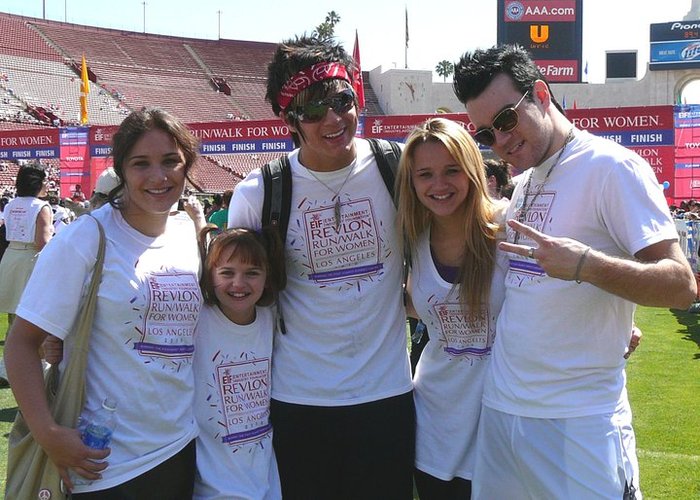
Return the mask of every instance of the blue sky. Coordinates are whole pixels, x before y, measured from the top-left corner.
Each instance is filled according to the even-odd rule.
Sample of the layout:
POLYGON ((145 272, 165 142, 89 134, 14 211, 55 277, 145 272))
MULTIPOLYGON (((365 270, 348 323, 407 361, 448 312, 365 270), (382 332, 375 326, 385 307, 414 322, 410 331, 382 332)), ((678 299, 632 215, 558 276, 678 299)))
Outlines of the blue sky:
MULTIPOLYGON (((145 0, 121 0, 0 0, 0 11, 40 18, 45 14, 47 19, 140 32, 144 30, 144 9, 146 31, 150 33, 216 39, 220 33, 222 38, 274 42, 311 30, 323 21, 328 11, 333 10, 342 17, 335 33, 348 51, 352 50, 356 28, 359 36, 363 70, 370 70, 381 65, 383 69, 404 68, 404 9, 408 9, 409 29, 408 67, 412 69, 432 70, 443 58, 454 62, 464 51, 493 45, 496 41, 496 0, 353 0, 346 2, 315 0, 247 0, 145 0)), ((635 0, 583 0, 583 59, 589 63, 589 81, 597 84, 604 81, 605 50, 638 50, 640 66, 637 74, 644 75, 649 49, 649 24, 681 20, 690 9, 692 0, 667 0, 663 2, 635 0)))

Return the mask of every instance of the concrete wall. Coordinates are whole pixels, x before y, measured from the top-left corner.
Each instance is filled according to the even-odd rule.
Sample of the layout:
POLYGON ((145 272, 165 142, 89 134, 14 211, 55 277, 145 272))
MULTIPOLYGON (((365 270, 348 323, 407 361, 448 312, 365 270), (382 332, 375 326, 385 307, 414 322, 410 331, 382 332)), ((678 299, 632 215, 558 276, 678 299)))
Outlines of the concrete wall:
MULTIPOLYGON (((561 102, 565 102, 567 108, 571 108, 576 101, 577 108, 621 107, 652 105, 671 105, 676 103, 684 85, 694 79, 700 79, 700 70, 647 71, 641 80, 610 80, 603 84, 552 84, 555 97, 561 102)), ((381 106, 387 115, 416 114, 433 113, 440 108, 452 112, 461 112, 465 109, 453 94, 451 76, 446 83, 432 81, 432 71, 423 70, 390 69, 384 72, 380 66, 369 72, 370 82, 379 100, 381 106)))

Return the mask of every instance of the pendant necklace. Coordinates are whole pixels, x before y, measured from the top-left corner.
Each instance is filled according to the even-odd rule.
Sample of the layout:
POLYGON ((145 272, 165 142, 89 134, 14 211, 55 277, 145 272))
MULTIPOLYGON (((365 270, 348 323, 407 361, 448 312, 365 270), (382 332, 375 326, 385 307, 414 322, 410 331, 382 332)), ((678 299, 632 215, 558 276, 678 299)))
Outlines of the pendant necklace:
POLYGON ((335 195, 331 200, 335 199, 334 210, 334 216, 335 228, 338 229, 341 222, 341 207, 340 194, 347 182, 353 171, 357 161, 356 157, 349 167, 349 171, 340 187, 337 191, 331 188, 310 169, 305 167, 312 176, 327 189, 335 195))
MULTIPOLYGON (((548 170, 542 182, 531 196, 530 190, 532 178, 534 173, 534 166, 530 171, 524 190, 524 197, 522 206, 518 213, 516 220, 519 222, 524 224, 525 219, 528 212, 532 207, 536 200, 542 192, 545 185, 553 170, 559 163, 568 145, 574 137, 574 129, 572 127, 567 134, 564 144, 554 162, 548 170)), ((517 244, 521 233, 515 232, 514 243, 517 244)))

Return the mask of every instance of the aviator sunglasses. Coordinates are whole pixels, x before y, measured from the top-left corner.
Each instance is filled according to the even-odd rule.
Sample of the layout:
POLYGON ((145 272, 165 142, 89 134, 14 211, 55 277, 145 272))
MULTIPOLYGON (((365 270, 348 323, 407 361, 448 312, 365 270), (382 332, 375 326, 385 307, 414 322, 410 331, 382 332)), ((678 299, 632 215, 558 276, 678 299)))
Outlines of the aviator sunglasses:
POLYGON ((478 143, 489 147, 493 145, 495 141, 494 129, 504 133, 512 131, 518 126, 519 120, 519 116, 516 110, 531 90, 527 90, 518 102, 514 106, 508 107, 499 112, 494 118, 491 127, 484 127, 477 130, 473 137, 478 143))
POLYGON ((352 89, 345 89, 345 90, 321 100, 310 101, 302 106, 299 106, 292 110, 288 111, 288 115, 302 123, 313 123, 322 120, 326 115, 329 108, 333 110, 336 114, 341 114, 346 113, 351 110, 355 103, 355 95, 352 89))

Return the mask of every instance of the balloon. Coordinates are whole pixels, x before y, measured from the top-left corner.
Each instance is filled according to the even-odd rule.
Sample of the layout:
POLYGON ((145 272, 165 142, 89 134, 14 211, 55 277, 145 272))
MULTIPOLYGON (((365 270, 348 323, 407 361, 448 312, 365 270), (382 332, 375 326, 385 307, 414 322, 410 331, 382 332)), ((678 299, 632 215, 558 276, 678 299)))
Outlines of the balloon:
POLYGON ((669 189, 670 185, 669 181, 664 181, 663 184, 663 189, 665 190, 669 189))

